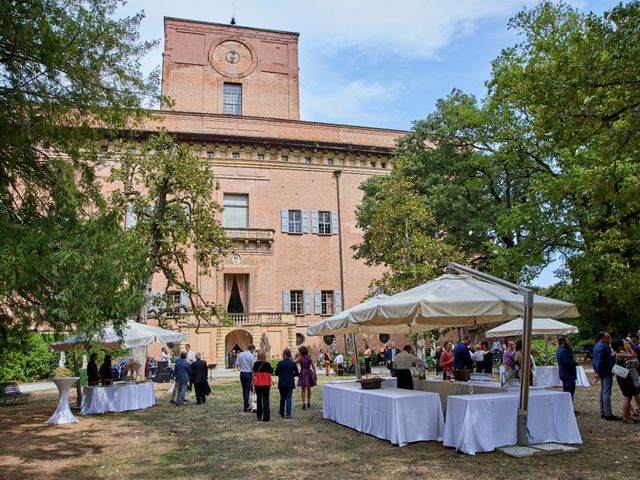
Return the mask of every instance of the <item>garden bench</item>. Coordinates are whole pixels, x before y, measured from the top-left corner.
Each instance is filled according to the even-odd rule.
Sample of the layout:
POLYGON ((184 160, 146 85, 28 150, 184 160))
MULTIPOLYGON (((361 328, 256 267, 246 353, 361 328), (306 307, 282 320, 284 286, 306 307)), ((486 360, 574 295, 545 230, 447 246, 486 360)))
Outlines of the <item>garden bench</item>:
POLYGON ((30 394, 20 392, 17 382, 9 382, 5 383, 0 383, 0 405, 16 405, 21 403, 25 404, 30 396, 30 394))

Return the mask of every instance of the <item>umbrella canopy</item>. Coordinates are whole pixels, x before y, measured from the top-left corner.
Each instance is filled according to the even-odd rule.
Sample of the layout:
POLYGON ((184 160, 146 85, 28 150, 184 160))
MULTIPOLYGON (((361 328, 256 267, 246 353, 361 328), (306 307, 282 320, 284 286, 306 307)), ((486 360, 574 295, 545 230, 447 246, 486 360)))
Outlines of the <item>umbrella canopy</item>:
MULTIPOLYGON (((322 329, 318 323, 308 327, 309 335, 344 333, 372 333, 376 332, 409 334, 423 332, 443 327, 466 326, 498 322, 516 318, 523 313, 523 297, 510 289, 465 275, 445 274, 420 286, 392 296, 381 302, 369 305, 362 304, 349 310, 347 319, 333 324, 325 324, 322 329)), ((570 303, 535 295, 533 316, 570 318, 579 316, 576 306, 570 303)))
MULTIPOLYGON (((577 327, 549 318, 533 318, 532 323, 532 335, 563 335, 580 332, 577 327)), ((486 333, 486 337, 493 338, 491 337, 521 336, 523 329, 523 320, 521 317, 489 330, 486 333)))
MULTIPOLYGON (((183 333, 173 331, 147 325, 131 321, 127 321, 123 328, 122 336, 119 336, 111 324, 105 326, 102 334, 94 336, 91 340, 98 342, 104 348, 130 348, 144 346, 148 345, 154 342, 167 343, 184 341, 186 337, 183 333)), ((86 336, 72 335, 64 340, 50 345, 50 348, 55 351, 66 351, 71 350, 77 345, 85 343, 89 340, 86 336)))
POLYGON ((337 334, 362 333, 358 326, 349 323, 349 317, 352 312, 372 307, 378 305, 383 301, 391 297, 384 294, 378 294, 373 297, 360 304, 339 313, 325 320, 315 323, 308 328, 308 335, 315 336, 313 335, 337 334))

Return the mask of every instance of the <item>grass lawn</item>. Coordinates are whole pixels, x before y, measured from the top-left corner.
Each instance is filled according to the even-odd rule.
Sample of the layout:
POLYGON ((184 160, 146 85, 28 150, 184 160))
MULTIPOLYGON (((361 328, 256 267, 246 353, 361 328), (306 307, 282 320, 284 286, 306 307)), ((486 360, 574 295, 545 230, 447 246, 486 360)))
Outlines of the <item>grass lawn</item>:
MULTIPOLYGON (((207 404, 178 407, 168 404, 167 385, 157 385, 158 405, 147 410, 117 414, 81 417, 78 424, 50 427, 43 424, 56 406, 55 392, 35 393, 27 406, 0 408, 0 479, 36 478, 87 479, 241 479, 320 478, 324 480, 378 478, 438 478, 447 479, 492 478, 507 480, 549 478, 575 479, 608 478, 624 479, 637 478, 640 465, 640 426, 600 420, 598 412, 598 388, 578 388, 576 399, 577 417, 584 443, 579 453, 518 459, 513 459, 497 453, 486 453, 470 456, 445 448, 438 442, 414 443, 402 448, 322 419, 321 408, 321 388, 313 388, 312 409, 302 411, 298 389, 295 398, 293 420, 282 420, 277 413, 278 389, 271 389, 272 422, 258 422, 255 415, 242 412, 241 388, 238 380, 222 379, 215 381, 207 404)), ((614 412, 620 413, 621 395, 614 381, 614 412)))

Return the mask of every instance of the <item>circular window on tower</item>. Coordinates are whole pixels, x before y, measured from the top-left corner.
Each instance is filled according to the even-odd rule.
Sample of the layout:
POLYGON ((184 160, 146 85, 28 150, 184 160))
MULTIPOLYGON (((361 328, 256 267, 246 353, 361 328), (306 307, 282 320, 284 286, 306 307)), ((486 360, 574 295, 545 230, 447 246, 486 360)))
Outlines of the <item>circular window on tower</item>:
POLYGON ((326 345, 332 345, 335 340, 335 336, 333 335, 325 335, 323 338, 323 340, 326 345))
POLYGON ((390 337, 390 335, 388 334, 379 334, 379 339, 381 343, 386 343, 389 341, 390 337))
POLYGON ((297 333, 296 336, 296 345, 299 346, 303 344, 305 340, 305 336, 303 334, 297 333))

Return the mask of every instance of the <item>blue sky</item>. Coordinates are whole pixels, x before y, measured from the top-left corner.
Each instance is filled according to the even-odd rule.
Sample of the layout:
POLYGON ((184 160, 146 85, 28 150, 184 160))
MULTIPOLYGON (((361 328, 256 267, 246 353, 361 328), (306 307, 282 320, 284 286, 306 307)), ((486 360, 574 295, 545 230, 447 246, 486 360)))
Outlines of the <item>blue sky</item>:
MULTIPOLYGON (((508 20, 522 8, 534 6, 536 1, 520 0, 247 0, 132 0, 119 11, 124 16, 144 9, 146 16, 141 25, 141 35, 144 40, 163 39, 163 17, 167 16, 223 23, 229 23, 235 5, 237 25, 300 32, 299 46, 301 118, 306 120, 403 129, 409 129, 413 120, 424 118, 434 110, 436 101, 458 88, 481 97, 484 93, 484 82, 489 78, 492 61, 503 48, 514 44, 517 40, 516 33, 507 29, 508 20)), ((600 13, 618 3, 614 1, 591 0, 576 0, 567 2, 581 10, 600 13)), ((143 68, 148 72, 161 64, 162 43, 144 59, 143 68)), ((536 283, 543 286, 554 283, 553 272, 557 265, 543 273, 536 283)))

